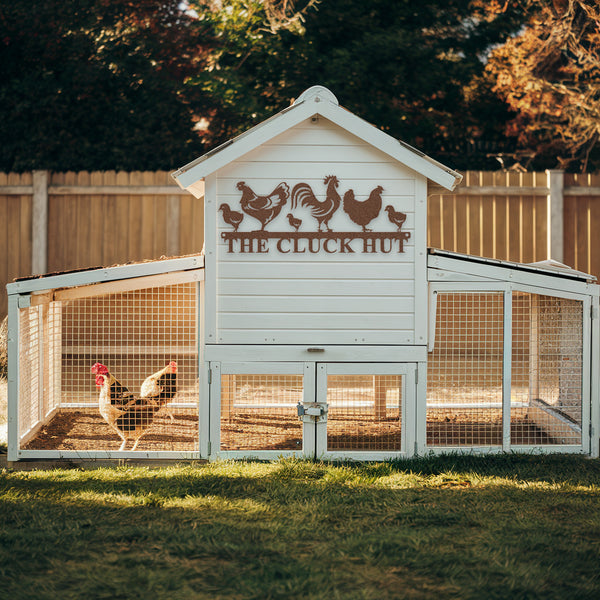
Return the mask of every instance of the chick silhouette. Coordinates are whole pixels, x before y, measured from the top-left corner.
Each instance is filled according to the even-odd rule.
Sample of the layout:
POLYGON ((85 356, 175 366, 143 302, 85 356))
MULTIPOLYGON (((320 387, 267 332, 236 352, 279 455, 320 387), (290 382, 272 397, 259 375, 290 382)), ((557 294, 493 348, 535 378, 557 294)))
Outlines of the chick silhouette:
POLYGON ((385 207, 385 211, 387 211, 389 220, 390 222, 398 227, 398 231, 400 231, 407 217, 407 215, 401 212, 394 210, 393 206, 389 205, 385 207))
POLYGON ((228 204, 224 203, 220 205, 218 210, 223 212, 223 218, 226 224, 233 226, 235 232, 237 232, 238 228, 242 221, 244 216, 241 212, 234 211, 230 208, 228 204))
POLYGON ((302 223, 302 220, 294 217, 290 212, 287 216, 290 225, 294 228, 297 233, 302 223))

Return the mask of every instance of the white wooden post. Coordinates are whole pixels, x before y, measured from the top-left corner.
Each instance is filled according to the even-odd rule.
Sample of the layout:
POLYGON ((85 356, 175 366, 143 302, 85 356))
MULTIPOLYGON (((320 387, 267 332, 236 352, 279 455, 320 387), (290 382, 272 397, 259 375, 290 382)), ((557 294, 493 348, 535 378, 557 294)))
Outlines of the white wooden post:
POLYGON ((18 442, 19 434, 18 411, 19 383, 19 308, 18 306, 19 294, 8 294, 8 405, 7 409, 8 425, 8 461, 17 461, 19 448, 18 442))
POLYGON ((547 186, 549 189, 547 215, 548 222, 547 229, 547 258, 555 260, 562 263, 564 259, 563 234, 564 194, 564 171, 560 170, 547 170, 547 186))
POLYGON ((591 346, 590 391, 591 406, 590 415, 590 455, 594 458, 600 457, 600 375, 597 366, 600 361, 600 301, 598 296, 593 296, 591 302, 592 306, 591 339, 591 346))
POLYGON ((503 312, 504 316, 503 329, 503 356, 502 393, 502 447, 505 452, 510 451, 511 439, 511 397, 512 375, 512 289, 504 290, 504 308, 503 312))
POLYGON ((47 272, 47 246, 48 224, 48 171, 36 170, 33 173, 32 227, 32 249, 31 264, 32 274, 43 274, 47 272))

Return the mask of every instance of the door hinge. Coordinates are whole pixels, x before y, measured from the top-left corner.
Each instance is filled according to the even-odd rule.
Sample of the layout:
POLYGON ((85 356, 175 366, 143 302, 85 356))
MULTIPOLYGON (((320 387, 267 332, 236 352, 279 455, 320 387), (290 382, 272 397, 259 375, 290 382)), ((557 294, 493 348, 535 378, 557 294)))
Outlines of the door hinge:
POLYGON ((417 384, 418 386, 419 380, 419 369, 418 366, 415 370, 415 384, 417 384))
POLYGON ((208 369, 208 384, 210 385, 212 382, 212 370, 210 369, 208 369))
POLYGON ((207 447, 208 455, 210 456, 212 452, 212 445, 211 441, 208 441, 207 443, 207 447))

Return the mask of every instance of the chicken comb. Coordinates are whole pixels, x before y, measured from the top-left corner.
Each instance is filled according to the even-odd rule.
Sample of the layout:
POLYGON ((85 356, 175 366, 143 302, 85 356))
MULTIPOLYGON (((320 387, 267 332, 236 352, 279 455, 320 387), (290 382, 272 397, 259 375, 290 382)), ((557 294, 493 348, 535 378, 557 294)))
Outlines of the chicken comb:
POLYGON ((108 370, 106 366, 98 362, 92 366, 91 371, 91 372, 95 374, 106 375, 108 374, 108 370))
POLYGON ((170 361, 168 366, 170 367, 171 371, 171 372, 176 373, 177 371, 177 363, 174 361, 170 361))

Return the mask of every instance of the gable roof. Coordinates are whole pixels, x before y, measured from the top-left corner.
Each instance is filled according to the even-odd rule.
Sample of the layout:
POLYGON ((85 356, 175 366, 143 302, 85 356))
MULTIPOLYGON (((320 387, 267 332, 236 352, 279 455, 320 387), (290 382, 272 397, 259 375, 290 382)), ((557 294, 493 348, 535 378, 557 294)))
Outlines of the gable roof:
POLYGON ((304 92, 292 105, 233 139, 228 141, 174 172, 172 176, 182 188, 186 189, 198 197, 203 195, 204 186, 199 184, 205 177, 303 121, 317 115, 327 119, 403 164, 449 190, 453 190, 462 181, 462 175, 429 157, 409 145, 394 138, 340 106, 335 95, 323 86, 313 86, 304 92))

